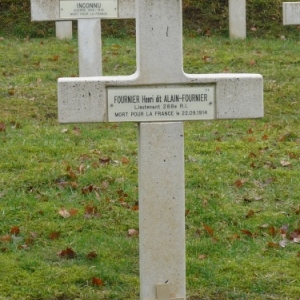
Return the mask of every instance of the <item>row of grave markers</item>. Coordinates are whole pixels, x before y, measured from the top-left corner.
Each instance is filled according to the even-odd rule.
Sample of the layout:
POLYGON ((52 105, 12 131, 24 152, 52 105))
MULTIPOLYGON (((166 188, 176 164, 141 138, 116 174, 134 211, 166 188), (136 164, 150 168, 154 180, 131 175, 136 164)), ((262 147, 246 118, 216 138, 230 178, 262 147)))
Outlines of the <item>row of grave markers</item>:
MULTIPOLYGON (((186 300, 185 275, 185 214, 184 161, 184 141, 183 120, 202 120, 248 118, 263 118, 263 80, 260 74, 187 74, 183 72, 182 33, 182 1, 166 0, 155 1, 151 0, 119 0, 117 8, 119 16, 136 16, 137 56, 137 70, 134 74, 126 76, 101 76, 101 64, 95 71, 91 66, 80 73, 80 78, 62 78, 58 80, 58 94, 59 122, 64 123, 93 122, 139 122, 139 155, 138 159, 139 185, 140 275, 140 299, 145 300, 186 300), (129 13, 129 2, 134 5, 129 13)), ((60 19, 58 9, 61 1, 31 0, 39 4, 40 20, 56 20, 60 19), (57 6, 53 7, 54 1, 57 6)), ((97 31, 85 43, 97 43, 100 48, 101 33, 97 31)), ((99 23, 93 20, 83 20, 83 28, 98 27, 99 23)), ((70 6, 65 6, 66 13, 71 14, 75 10, 70 6)), ((83 2, 101 3, 105 0, 96 0, 83 2)), ((78 1, 69 0, 69 4, 76 5, 78 1)), ((289 5, 284 8, 288 17, 289 5)), ((98 63, 99 57, 88 55, 92 57, 98 63)), ((114 7, 114 3, 109 3, 110 8, 114 7)), ((91 28, 88 32, 94 32, 91 28)))
MULTIPOLYGON (((102 75, 102 58, 101 39, 102 41, 101 32, 101 18, 90 18, 84 19, 80 18, 77 20, 78 24, 78 31, 79 75, 83 77, 86 76, 98 76, 102 75)), ((72 21, 58 21, 56 20, 61 20, 60 0, 55 0, 51 1, 47 0, 31 0, 31 17, 32 21, 56 21, 56 27, 61 38, 66 38, 66 33, 63 26, 67 26, 68 30, 72 30, 72 21)), ((112 16, 111 19, 119 18, 122 19, 127 19, 134 18, 135 10, 134 0, 118 0, 118 16, 112 16)), ((71 16, 71 19, 75 19, 79 16, 71 16)), ((73 1, 73 3, 77 3, 79 1, 73 1)))
MULTIPOLYGON (((229 36, 234 39, 236 38, 241 39, 246 39, 246 0, 229 0, 229 36)), ((283 2, 283 25, 300 25, 300 7, 299 2, 283 2)), ((56 21, 56 34, 57 38, 62 39, 68 39, 72 38, 72 21, 56 21)), ((129 2, 130 7, 130 11, 134 12, 134 7, 132 2, 133 1, 129 2)), ((134 18, 133 14, 128 14, 127 17, 130 18, 134 18)))
MULTIPOLYGON (((241 39, 246 39, 246 0, 229 0, 229 34, 231 38, 236 39, 236 38, 241 39)), ((56 37, 59 39, 72 39, 72 21, 56 21, 55 23, 56 33, 56 37)))

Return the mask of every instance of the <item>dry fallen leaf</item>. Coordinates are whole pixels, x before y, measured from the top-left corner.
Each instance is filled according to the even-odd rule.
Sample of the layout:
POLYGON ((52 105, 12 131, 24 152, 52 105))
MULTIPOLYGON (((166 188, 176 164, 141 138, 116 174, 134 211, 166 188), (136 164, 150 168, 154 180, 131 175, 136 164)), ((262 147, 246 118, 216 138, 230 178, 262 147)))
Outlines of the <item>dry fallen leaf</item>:
POLYGON ((281 166, 286 167, 291 167, 291 163, 288 161, 283 160, 281 161, 280 162, 281 166))
POLYGON ((2 122, 0 122, 0 132, 5 132, 6 130, 6 125, 2 122))
POLYGON ((98 286, 103 286, 104 284, 103 280, 97 277, 93 277, 92 280, 92 284, 98 286))
POLYGON ((239 179, 235 181, 234 184, 237 188, 240 188, 249 180, 245 179, 239 179))
POLYGON ((97 257, 97 253, 94 251, 91 252, 87 254, 87 258, 91 260, 91 259, 95 259, 97 257))
POLYGON ((18 235, 20 232, 20 228, 17 226, 13 226, 10 231, 11 234, 14 235, 18 235))
POLYGON ((75 258, 76 254, 71 248, 66 248, 66 249, 59 252, 58 255, 63 258, 71 259, 75 258))
POLYGON ((300 229, 294 231, 292 232, 291 232, 290 236, 290 240, 295 243, 300 243, 300 229))
POLYGON ((272 242, 268 242, 267 247, 270 248, 279 248, 279 244, 277 243, 272 242))
POLYGON ((57 240, 60 236, 60 232, 52 232, 49 234, 49 238, 52 240, 57 240))
POLYGON ((241 230, 242 233, 250 237, 255 237, 256 236, 255 232, 254 234, 250 231, 246 229, 241 230))
POLYGON ((11 242, 12 240, 12 239, 11 235, 3 235, 5 236, 1 236, 0 239, 1 242, 11 242))
POLYGON ((203 254, 199 255, 198 258, 199 260, 203 260, 207 258, 207 255, 203 254))
POLYGON ((205 224, 203 224, 203 226, 205 230, 209 236, 213 237, 214 231, 211 227, 205 224))
POLYGON ((60 213, 58 214, 64 218, 69 218, 70 217, 70 213, 64 208, 61 208, 63 209, 60 209, 58 213, 60 213))
POLYGON ((255 214, 253 210, 249 210, 247 214, 246 213, 246 218, 250 218, 251 217, 255 215, 253 214, 255 214))
POLYGON ((129 164, 129 159, 126 157, 122 157, 121 160, 122 164, 129 164))
POLYGON ((129 237, 138 236, 139 235, 139 231, 135 229, 129 229, 128 231, 128 235, 129 237))

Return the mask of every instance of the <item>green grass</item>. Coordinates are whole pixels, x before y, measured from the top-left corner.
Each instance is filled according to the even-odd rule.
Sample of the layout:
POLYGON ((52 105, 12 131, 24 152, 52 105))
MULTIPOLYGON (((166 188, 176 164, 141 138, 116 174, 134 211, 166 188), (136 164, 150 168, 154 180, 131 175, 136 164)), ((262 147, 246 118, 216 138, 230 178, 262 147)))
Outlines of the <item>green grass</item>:
MULTIPOLYGON (((128 229, 138 229, 138 213, 135 209, 137 199, 137 125, 129 123, 115 123, 59 125, 57 119, 56 79, 60 77, 78 76, 77 55, 77 41, 58 41, 54 39, 28 39, 6 38, 0 41, 0 150, 1 155, 0 166, 0 299, 60 300, 67 299, 139 299, 138 238, 128 236, 128 229), (70 247, 77 255, 69 260, 58 254, 70 247), (78 212, 65 219, 58 213, 63 209, 78 212), (94 277, 103 279, 104 286, 91 283, 94 277), (95 250, 97 258, 90 259, 86 256, 95 250), (11 234, 14 226, 21 230, 17 235, 11 234), (85 187, 90 187, 91 193, 83 193, 85 187), (87 214, 89 207, 95 212, 87 214), (110 158, 108 165, 102 162, 110 158), (59 237, 52 237, 58 231, 59 237)), ((288 243, 284 248, 278 245, 282 239, 279 229, 289 223, 289 234, 299 228, 300 142, 298 117, 300 112, 299 100, 300 66, 298 39, 248 39, 244 41, 233 41, 220 37, 197 38, 185 37, 184 42, 184 69, 188 73, 244 72, 259 73, 264 76, 265 117, 260 120, 238 120, 195 122, 185 122, 186 210, 187 290, 190 300, 211 299, 299 299, 299 286, 300 244, 288 243)), ((106 38, 103 44, 104 75, 131 74, 135 71, 135 40, 106 38)))

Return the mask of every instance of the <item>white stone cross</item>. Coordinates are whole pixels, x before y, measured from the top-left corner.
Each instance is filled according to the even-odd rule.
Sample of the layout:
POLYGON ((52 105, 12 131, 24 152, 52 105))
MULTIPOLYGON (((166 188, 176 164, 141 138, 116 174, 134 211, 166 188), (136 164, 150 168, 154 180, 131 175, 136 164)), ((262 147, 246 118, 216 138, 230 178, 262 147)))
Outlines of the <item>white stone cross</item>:
POLYGON ((234 39, 238 38, 239 39, 245 39, 246 37, 246 0, 229 0, 229 29, 230 37, 234 39))
MULTIPOLYGON (((69 17, 78 21, 78 35, 79 57, 79 76, 83 77, 90 76, 102 76, 102 62, 101 39, 101 20, 97 15, 95 19, 89 18, 85 19, 79 16, 69 17)), ((48 21, 65 20, 60 15, 60 2, 65 2, 67 1, 53 0, 52 1, 46 0, 31 0, 31 17, 32 21, 48 21)), ((118 5, 118 16, 113 18, 124 19, 135 18, 134 0, 119 0, 118 5)), ((56 22, 56 31, 61 33, 61 37, 64 38, 64 26, 72 27, 71 21, 60 21, 56 22)), ((95 1, 87 1, 90 2, 97 2, 102 0, 97 0, 95 1)), ((106 18, 108 17, 102 16, 100 18, 106 18)), ((69 2, 76 2, 75 0, 69 2)), ((112 17, 108 18, 112 20, 112 17)))
POLYGON ((59 78, 58 83, 58 98, 59 120, 62 123, 95 122, 113 122, 130 121, 139 123, 139 155, 138 159, 139 183, 139 220, 140 278, 140 296, 142 300, 156 299, 156 288, 158 283, 167 282, 170 292, 166 299, 186 299, 185 238, 185 195, 184 172, 184 137, 183 120, 194 120, 248 118, 259 118, 263 116, 263 80, 260 74, 186 74, 183 70, 182 35, 182 0, 136 0, 137 60, 137 71, 132 75, 77 78, 59 78))
POLYGON ((300 25, 300 2, 283 2, 283 24, 286 25, 300 25))

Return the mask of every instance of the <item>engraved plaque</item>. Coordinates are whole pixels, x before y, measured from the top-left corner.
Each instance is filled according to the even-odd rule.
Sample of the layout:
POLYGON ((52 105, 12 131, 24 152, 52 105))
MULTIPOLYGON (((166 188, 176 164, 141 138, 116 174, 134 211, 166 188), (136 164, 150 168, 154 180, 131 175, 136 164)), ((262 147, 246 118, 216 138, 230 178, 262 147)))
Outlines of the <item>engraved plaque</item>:
POLYGON ((80 19, 84 18, 85 19, 114 18, 118 18, 118 0, 88 0, 90 1, 85 0, 81 1, 77 0, 60 0, 60 19, 80 19))
POLYGON ((151 86, 145 87, 108 87, 108 122, 123 122, 127 121, 132 122, 169 121, 200 120, 208 120, 215 119, 215 85, 202 85, 194 86, 184 85, 182 86, 159 86, 155 87, 151 86))

